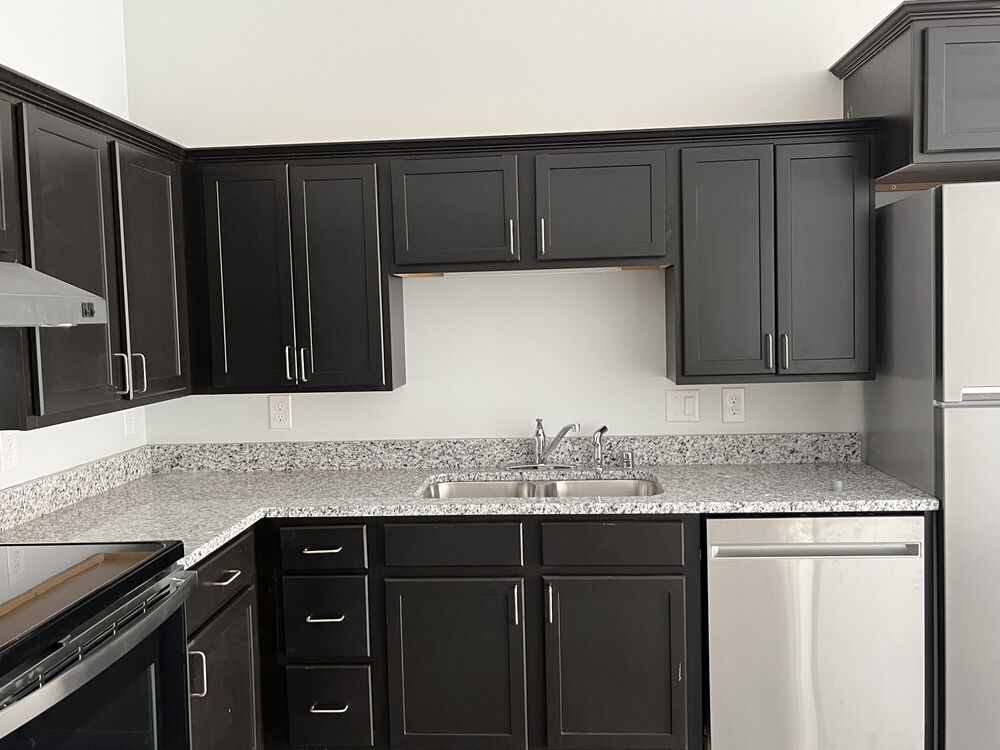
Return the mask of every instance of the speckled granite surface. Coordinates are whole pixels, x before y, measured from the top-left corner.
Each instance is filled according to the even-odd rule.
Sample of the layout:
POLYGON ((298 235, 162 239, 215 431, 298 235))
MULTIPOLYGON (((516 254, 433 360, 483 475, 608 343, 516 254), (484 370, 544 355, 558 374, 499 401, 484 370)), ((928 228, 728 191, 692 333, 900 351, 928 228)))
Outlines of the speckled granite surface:
POLYGON ((937 500, 861 463, 832 464, 658 465, 631 472, 614 471, 605 475, 655 478, 665 490, 661 495, 641 498, 608 498, 445 500, 424 499, 418 494, 428 481, 477 478, 594 476, 591 471, 545 472, 503 472, 483 470, 443 473, 420 469, 296 471, 266 473, 194 472, 150 475, 0 533, 0 541, 7 543, 181 539, 186 547, 185 565, 194 564, 263 517, 332 517, 450 515, 597 514, 894 512, 936 510, 937 500), (843 480, 844 490, 836 494, 830 487, 833 479, 843 480))

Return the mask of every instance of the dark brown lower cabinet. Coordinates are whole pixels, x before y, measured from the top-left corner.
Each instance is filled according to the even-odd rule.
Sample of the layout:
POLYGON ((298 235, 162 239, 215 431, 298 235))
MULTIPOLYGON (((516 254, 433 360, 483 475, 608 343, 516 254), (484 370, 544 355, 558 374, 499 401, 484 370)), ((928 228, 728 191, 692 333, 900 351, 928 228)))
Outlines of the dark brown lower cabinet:
POLYGON ((196 633, 188 645, 190 682, 191 750, 255 750, 260 747, 259 718, 260 669, 257 642, 257 619, 256 587, 250 586, 196 633))
POLYGON ((547 605, 545 634, 548 747, 596 750, 603 748, 684 748, 687 742, 685 689, 686 651, 685 639, 684 580, 679 576, 577 576, 544 578, 547 605))
POLYGON ((289 740, 292 746, 351 747, 372 747, 373 741, 371 682, 371 669, 367 666, 290 666, 286 669, 288 692, 289 740))
POLYGON ((389 683, 390 746, 426 750, 524 750, 526 746, 525 658, 523 624, 523 582, 521 578, 431 578, 385 580, 389 683))

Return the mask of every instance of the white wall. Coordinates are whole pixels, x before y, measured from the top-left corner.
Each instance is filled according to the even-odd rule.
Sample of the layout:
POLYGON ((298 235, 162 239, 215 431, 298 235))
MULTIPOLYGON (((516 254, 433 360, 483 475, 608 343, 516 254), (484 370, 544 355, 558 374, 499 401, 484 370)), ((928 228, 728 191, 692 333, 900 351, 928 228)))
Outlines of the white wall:
POLYGON ((0 17, 5 31, 0 42, 0 63, 83 100, 122 117, 128 117, 129 111, 126 78, 123 0, 0 0, 0 17))
MULTIPOLYGON (((0 15, 5 31, 0 42, 0 63, 120 116, 129 116, 126 80, 123 8, 120 0, 33 0, 0 0, 0 15)), ((136 418, 136 434, 125 437, 123 412, 18 434, 20 460, 18 468, 0 474, 0 489, 144 444, 146 439, 143 409, 132 410, 136 418)))

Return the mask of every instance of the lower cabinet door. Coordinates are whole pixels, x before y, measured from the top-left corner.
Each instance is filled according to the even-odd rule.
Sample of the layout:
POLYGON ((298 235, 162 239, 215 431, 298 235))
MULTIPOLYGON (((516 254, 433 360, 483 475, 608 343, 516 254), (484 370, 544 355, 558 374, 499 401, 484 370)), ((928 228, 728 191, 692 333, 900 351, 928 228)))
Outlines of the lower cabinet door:
POLYGON ((433 750, 523 750, 526 746, 525 660, 523 626, 523 583, 521 578, 386 579, 390 732, 391 747, 433 750))
POLYGON ((684 585, 682 577, 573 577, 545 577, 545 634, 548 746, 552 748, 686 748, 685 703, 684 585))
POLYGON ((371 684, 370 666, 288 666, 286 670, 288 698, 289 745, 295 746, 350 747, 372 747, 373 741, 371 684))
POLYGON ((260 722, 259 691, 259 658, 255 635, 257 631, 257 610, 255 587, 250 587, 228 605, 196 634, 188 644, 190 682, 191 750, 254 750, 260 746, 259 731, 260 722))

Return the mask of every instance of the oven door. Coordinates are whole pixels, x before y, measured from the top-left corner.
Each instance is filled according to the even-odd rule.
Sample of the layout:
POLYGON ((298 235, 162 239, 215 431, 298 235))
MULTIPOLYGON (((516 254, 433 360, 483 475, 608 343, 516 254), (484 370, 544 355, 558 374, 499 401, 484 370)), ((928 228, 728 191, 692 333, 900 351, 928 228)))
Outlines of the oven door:
POLYGON ((183 604, 194 585, 194 573, 173 573, 169 590, 152 595, 153 601, 136 598, 88 627, 87 633, 74 637, 56 654, 17 677, 21 696, 0 710, 0 748, 32 748, 38 750, 189 750, 186 644, 183 604), (65 648, 70 647, 71 666, 65 667, 65 648), (34 688, 26 682, 40 677, 41 686, 34 688), (92 645, 89 650, 80 638, 88 634, 92 645), (136 616, 136 600, 142 612, 136 616), (53 676, 45 680, 45 669, 53 676))

